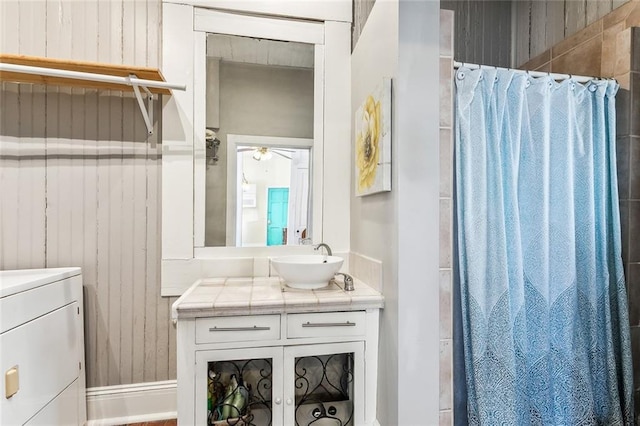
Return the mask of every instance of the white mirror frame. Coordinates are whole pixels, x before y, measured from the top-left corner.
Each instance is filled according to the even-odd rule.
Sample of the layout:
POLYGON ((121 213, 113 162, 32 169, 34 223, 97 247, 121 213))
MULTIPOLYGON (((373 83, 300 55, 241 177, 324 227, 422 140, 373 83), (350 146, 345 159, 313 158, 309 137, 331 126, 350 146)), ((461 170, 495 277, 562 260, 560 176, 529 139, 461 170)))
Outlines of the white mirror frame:
POLYGON ((331 245, 336 254, 349 252, 350 173, 351 168, 350 153, 350 52, 351 4, 350 0, 307 2, 231 2, 223 0, 185 0, 178 4, 165 0, 163 4, 163 74, 167 80, 185 82, 188 89, 163 99, 162 218, 162 250, 161 295, 166 296, 181 295, 195 280, 205 277, 238 276, 270 276, 269 256, 308 251, 309 246, 250 247, 204 247, 205 125, 205 104, 206 32, 310 43, 315 44, 314 99, 314 154, 324 167, 314 167, 312 181, 314 186, 312 239, 316 242, 324 241, 331 245), (251 15, 251 12, 273 14, 274 17, 251 15), (330 173, 323 173, 325 167, 330 167, 330 173))

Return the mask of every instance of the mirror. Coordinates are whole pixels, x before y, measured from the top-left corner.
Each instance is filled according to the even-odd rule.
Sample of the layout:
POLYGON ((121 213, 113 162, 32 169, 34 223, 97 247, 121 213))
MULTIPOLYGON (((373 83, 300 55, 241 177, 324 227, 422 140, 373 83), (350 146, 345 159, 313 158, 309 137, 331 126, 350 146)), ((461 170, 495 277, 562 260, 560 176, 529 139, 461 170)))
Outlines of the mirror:
MULTIPOLYGON (((176 91, 162 100, 162 154, 161 199, 162 209, 161 232, 152 234, 162 239, 161 256, 161 295, 166 296, 180 295, 201 277, 266 276, 270 274, 269 257, 313 252, 310 246, 294 245, 254 247, 226 247, 227 235, 214 247, 205 245, 205 223, 209 220, 221 221, 227 227, 227 217, 238 217, 226 214, 226 207, 237 192, 237 145, 229 161, 228 135, 259 137, 261 141, 235 144, 244 147, 266 147, 264 137, 313 139, 310 150, 309 219, 307 237, 312 237, 314 243, 328 242, 336 253, 348 253, 350 241, 350 228, 351 126, 350 56, 351 10, 346 2, 291 2, 226 2, 224 10, 197 6, 212 1, 187 0, 183 2, 162 1, 162 71, 167 81, 186 82, 185 92, 176 91), (218 34, 234 35, 261 44, 271 40, 289 41, 286 46, 302 44, 301 48, 313 50, 313 92, 312 125, 307 125, 307 134, 294 134, 282 132, 229 130, 219 121, 224 113, 219 97, 208 97, 206 93, 216 86, 215 78, 207 79, 207 68, 217 67, 219 80, 222 61, 207 60, 207 39, 218 34), (220 170, 232 163, 236 169, 235 180, 227 179, 228 173, 220 173, 214 181, 210 156, 217 156, 220 170), (215 183, 223 196, 215 201, 218 211, 211 211, 215 196, 205 191, 215 183), (230 192, 226 180, 236 186, 230 192), (206 132, 207 126, 217 130, 206 132)), ((273 64, 239 63, 248 67, 273 66, 287 69, 306 68, 299 63, 273 64)), ((276 118, 280 118, 271 104, 262 108, 276 118)), ((301 118, 311 113, 311 109, 301 108, 295 111, 301 118)), ((270 50, 262 48, 254 56, 265 57, 270 50)), ((299 55, 282 54, 285 58, 299 58, 299 55)))
POLYGON ((281 245, 299 245, 311 241, 312 207, 312 178, 314 122, 314 45, 220 34, 208 33, 206 39, 206 126, 207 130, 204 241, 205 247, 259 247, 281 245))

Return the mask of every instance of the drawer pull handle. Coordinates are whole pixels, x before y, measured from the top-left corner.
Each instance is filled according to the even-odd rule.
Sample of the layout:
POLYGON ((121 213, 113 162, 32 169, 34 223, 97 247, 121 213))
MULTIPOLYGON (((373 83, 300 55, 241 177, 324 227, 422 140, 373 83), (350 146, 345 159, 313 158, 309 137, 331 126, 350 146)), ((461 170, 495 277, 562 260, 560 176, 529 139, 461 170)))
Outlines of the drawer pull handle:
POLYGON ((255 325, 252 327, 215 327, 209 328, 210 333, 211 332, 220 331, 264 331, 269 330, 272 328, 270 327, 263 327, 255 326, 255 325))
POLYGON ((341 323, 310 323, 308 320, 307 322, 302 324, 302 327, 345 327, 356 326, 356 324, 357 323, 348 321, 341 323))

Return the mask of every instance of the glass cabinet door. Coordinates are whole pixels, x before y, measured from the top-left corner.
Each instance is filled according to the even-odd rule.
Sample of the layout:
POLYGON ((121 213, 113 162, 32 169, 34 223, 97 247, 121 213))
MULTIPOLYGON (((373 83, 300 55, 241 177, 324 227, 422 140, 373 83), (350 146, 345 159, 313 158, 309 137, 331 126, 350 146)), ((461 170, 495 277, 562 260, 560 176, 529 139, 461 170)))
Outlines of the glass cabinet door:
POLYGON ((363 342, 352 343, 294 346, 285 348, 285 414, 286 424, 298 426, 352 426, 363 423, 364 379, 363 342))
POLYGON ((258 348, 231 350, 204 351, 196 353, 196 424, 211 426, 276 426, 282 424, 282 348, 258 348))

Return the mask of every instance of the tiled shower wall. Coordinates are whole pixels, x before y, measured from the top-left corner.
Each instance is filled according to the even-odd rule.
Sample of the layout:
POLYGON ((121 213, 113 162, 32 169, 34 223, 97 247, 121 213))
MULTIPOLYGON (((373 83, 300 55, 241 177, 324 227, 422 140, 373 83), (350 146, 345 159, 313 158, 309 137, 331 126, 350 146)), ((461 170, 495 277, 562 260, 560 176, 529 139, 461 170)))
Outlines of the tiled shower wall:
POLYGON ((619 7, 580 31, 554 45, 539 55, 519 67, 523 69, 579 75, 597 76, 617 79, 623 89, 629 89, 629 79, 631 68, 631 33, 634 27, 640 26, 640 1, 633 1, 619 7))
MULTIPOLYGON (((629 297, 630 319, 634 368, 635 399, 636 417, 638 417, 640 406, 640 263, 640 190, 640 82, 640 52, 639 29, 634 27, 640 26, 640 2, 634 1, 622 5, 573 35, 566 38, 520 67, 526 69, 617 78, 621 86, 617 96, 617 153, 623 260, 626 273, 629 297)), ((532 20, 528 27, 535 33, 545 34, 532 20)), ((543 20, 538 20, 537 24, 549 25, 543 20)), ((558 5, 550 3, 554 8, 558 5)))
POLYGON ((452 318, 453 236, 453 109, 453 53, 454 11, 441 10, 440 17, 440 139, 440 186, 439 190, 440 220, 439 228, 440 232, 439 287, 440 331, 440 399, 439 403, 440 413, 440 426, 453 425, 453 335, 452 318))
POLYGON ((616 9, 572 36, 565 39, 521 67, 525 69, 615 78, 621 85, 616 98, 616 110, 617 120, 616 129, 618 184, 620 207, 623 257, 628 295, 634 370, 635 402, 636 417, 640 417, 640 27, 640 1, 632 1, 616 9))
MULTIPOLYGON (((623 254, 628 291, 634 371, 636 417, 640 417, 640 27, 640 2, 633 1, 618 8, 584 29, 565 39, 520 67, 524 69, 617 78, 621 86, 617 96, 617 160, 623 254)), ((441 15, 441 98, 440 147, 441 151, 440 224, 441 257, 440 261, 441 327, 440 331, 441 363, 440 405, 441 409, 441 424, 452 424, 452 390, 459 393, 462 389, 452 389, 451 374, 452 336, 451 316, 452 296, 452 210, 453 206, 451 189, 453 181, 452 172, 453 161, 452 116, 452 85, 451 76, 452 64, 447 63, 451 50, 445 15, 441 15)))
POLYGON ((575 34, 607 15, 610 19, 613 15, 626 12, 635 6, 631 3, 639 4, 637 0, 518 0, 512 2, 513 12, 513 52, 515 65, 528 61, 552 46, 558 45, 561 41, 569 39, 575 34))
POLYGON ((617 151, 618 183, 620 203, 623 257, 627 283, 634 369, 635 402, 636 418, 640 417, 640 28, 633 28, 630 37, 630 67, 628 89, 621 88, 617 97, 617 151))

